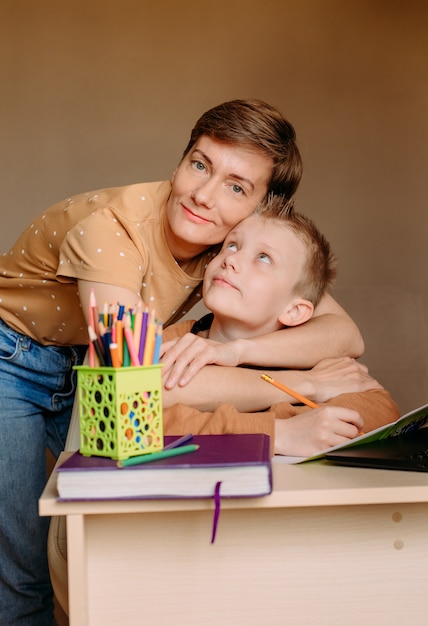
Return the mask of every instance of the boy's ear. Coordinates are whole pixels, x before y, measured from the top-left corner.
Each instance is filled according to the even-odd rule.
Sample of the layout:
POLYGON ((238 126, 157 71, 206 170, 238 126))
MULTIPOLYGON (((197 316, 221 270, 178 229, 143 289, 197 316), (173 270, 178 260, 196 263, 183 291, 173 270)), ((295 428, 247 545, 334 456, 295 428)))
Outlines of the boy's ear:
POLYGON ((282 312, 278 318, 279 322, 285 326, 296 326, 302 324, 311 318, 314 310, 314 306, 310 301, 301 299, 294 301, 282 312))

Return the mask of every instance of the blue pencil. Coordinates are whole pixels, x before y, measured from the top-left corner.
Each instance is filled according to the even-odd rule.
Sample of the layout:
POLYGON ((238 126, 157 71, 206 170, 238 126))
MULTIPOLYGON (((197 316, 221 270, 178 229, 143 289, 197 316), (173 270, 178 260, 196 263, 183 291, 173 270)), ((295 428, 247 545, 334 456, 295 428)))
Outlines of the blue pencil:
POLYGON ((159 363, 160 351, 162 340, 163 328, 162 323, 158 323, 156 330, 155 338, 155 342, 153 355, 152 364, 157 364, 159 363))

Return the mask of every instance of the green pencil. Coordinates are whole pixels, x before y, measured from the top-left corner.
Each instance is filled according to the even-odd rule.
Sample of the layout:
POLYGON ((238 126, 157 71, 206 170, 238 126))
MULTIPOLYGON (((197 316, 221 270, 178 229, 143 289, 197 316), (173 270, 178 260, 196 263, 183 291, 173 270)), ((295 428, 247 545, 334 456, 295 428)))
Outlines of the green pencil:
POLYGON ((176 448, 166 449, 144 455, 137 456, 122 460, 117 463, 119 468, 150 462, 195 451, 199 448, 199 445, 193 444, 182 446, 176 448))

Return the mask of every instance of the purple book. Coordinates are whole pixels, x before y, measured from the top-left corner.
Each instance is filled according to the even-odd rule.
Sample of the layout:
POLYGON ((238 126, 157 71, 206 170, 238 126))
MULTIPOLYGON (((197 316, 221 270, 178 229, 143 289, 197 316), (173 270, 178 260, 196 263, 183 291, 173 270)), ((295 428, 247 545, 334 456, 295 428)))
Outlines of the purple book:
MULTIPOLYGON (((193 437, 192 443, 199 445, 199 449, 188 453, 137 465, 119 468, 117 461, 102 457, 88 457, 76 452, 57 468, 57 488, 60 500, 149 499, 200 498, 213 497, 217 489, 221 497, 257 497, 270 494, 272 490, 272 470, 270 454, 270 437, 263 434, 242 434, 238 435, 199 435, 193 437)), ((177 437, 165 437, 165 445, 171 443, 177 437)))

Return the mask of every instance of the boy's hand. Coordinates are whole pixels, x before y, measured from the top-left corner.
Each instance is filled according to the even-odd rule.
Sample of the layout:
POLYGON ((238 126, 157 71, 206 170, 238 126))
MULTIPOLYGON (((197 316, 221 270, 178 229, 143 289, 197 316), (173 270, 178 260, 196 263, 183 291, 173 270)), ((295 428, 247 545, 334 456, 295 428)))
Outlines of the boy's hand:
POLYGON ((329 448, 346 442, 358 436, 364 426, 363 420, 357 411, 350 409, 334 406, 324 406, 317 409, 311 409, 288 419, 275 419, 275 445, 274 450, 275 454, 298 456, 310 456, 329 448))
POLYGON ((185 386, 202 367, 209 364, 228 366, 235 366, 239 364, 238 354, 239 343, 235 341, 221 343, 189 333, 177 339, 163 343, 161 350, 161 362, 164 366, 162 370, 164 385, 166 389, 171 389, 176 385, 185 386))

